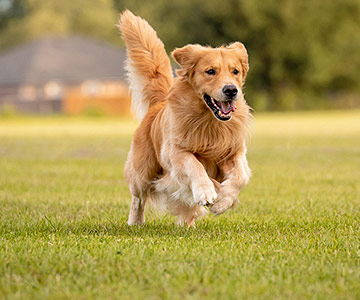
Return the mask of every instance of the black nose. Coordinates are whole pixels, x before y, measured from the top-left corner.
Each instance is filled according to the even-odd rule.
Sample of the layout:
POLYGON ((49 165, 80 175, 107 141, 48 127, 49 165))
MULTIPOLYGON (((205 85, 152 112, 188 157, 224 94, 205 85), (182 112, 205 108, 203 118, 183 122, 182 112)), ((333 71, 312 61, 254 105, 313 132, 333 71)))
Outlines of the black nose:
POLYGON ((238 91, 236 86, 234 85, 225 85, 222 90, 223 93, 229 98, 233 98, 237 95, 238 91))

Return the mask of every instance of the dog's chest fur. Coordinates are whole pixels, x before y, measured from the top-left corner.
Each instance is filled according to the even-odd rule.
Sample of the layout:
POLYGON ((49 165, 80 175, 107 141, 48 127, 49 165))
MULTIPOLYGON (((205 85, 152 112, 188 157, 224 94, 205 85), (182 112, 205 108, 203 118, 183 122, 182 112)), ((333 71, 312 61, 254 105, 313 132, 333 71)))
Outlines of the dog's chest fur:
POLYGON ((173 136, 173 142, 185 150, 190 152, 201 158, 216 162, 221 162, 238 151, 243 146, 245 138, 245 126, 242 122, 240 117, 234 116, 233 119, 225 123, 217 121, 209 114, 210 118, 205 118, 191 119, 187 126, 185 125, 187 120, 183 120, 182 130, 178 131, 174 127, 173 136))

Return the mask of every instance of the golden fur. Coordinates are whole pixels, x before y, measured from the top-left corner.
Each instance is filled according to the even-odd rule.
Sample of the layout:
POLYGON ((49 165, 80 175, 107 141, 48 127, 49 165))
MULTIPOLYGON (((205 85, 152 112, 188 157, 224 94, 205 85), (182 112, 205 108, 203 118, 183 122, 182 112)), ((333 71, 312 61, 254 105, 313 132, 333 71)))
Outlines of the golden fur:
POLYGON ((248 69, 248 56, 243 44, 236 42, 226 47, 214 48, 191 45, 172 51, 172 56, 181 68, 177 72, 178 77, 174 79, 169 60, 163 45, 156 33, 146 21, 133 15, 129 10, 120 15, 119 28, 127 47, 128 60, 127 65, 131 87, 134 112, 142 121, 135 133, 125 168, 125 175, 132 197, 132 201, 128 224, 144 224, 144 204, 149 200, 165 208, 171 213, 179 217, 179 223, 193 225, 195 219, 206 212, 204 206, 207 205, 214 214, 222 213, 235 204, 240 190, 249 181, 250 171, 246 159, 246 149, 245 140, 247 135, 250 112, 242 93, 242 89, 248 69), (229 100, 223 91, 230 85, 237 88, 236 98, 229 100), (216 102, 218 109, 213 110, 205 103, 205 97, 216 102), (215 111, 225 114, 225 122, 215 116, 215 111))

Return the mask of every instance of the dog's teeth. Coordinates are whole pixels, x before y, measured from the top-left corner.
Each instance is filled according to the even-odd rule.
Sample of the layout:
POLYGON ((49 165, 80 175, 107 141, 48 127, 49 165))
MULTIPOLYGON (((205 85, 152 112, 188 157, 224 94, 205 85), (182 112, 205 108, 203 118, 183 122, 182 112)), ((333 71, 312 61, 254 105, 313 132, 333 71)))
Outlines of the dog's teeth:
POLYGON ((212 103, 216 108, 217 106, 213 98, 211 98, 212 103))
POLYGON ((218 117, 219 116, 223 118, 227 118, 230 115, 231 111, 227 112, 222 112, 221 107, 222 106, 217 105, 216 100, 210 96, 209 95, 212 105, 213 103, 213 105, 217 110, 218 117))
POLYGON ((220 107, 216 104, 214 99, 211 97, 212 104, 218 109, 220 110, 220 107))

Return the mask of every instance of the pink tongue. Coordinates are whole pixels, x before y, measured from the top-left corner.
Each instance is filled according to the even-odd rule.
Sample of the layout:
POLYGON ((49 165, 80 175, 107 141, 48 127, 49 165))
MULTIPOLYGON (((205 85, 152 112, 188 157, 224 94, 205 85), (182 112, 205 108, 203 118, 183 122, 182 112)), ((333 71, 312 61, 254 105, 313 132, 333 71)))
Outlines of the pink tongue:
POLYGON ((234 101, 228 101, 224 102, 222 101, 218 101, 219 105, 220 104, 222 112, 224 113, 228 113, 228 112, 232 111, 232 112, 236 110, 236 106, 234 101))

